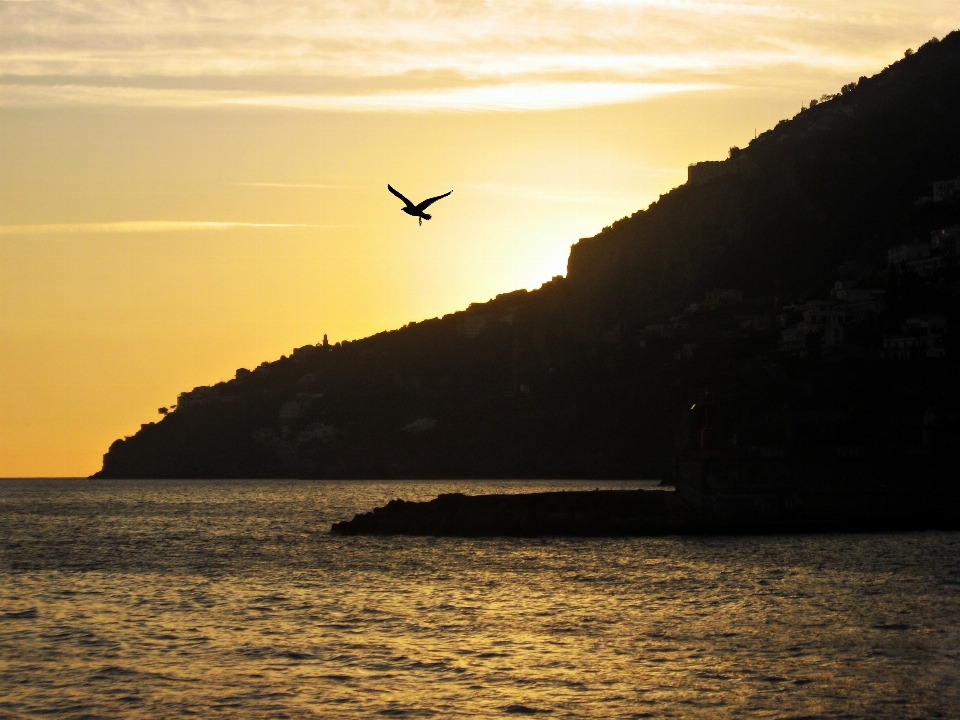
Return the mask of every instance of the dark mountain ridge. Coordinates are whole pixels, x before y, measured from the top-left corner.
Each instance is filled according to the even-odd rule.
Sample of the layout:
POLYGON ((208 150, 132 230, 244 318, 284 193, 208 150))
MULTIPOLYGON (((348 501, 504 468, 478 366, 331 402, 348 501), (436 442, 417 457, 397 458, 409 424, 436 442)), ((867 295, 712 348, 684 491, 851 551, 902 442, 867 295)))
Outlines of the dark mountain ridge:
POLYGON ((949 329, 960 320, 960 272, 952 254, 937 248, 933 269, 889 260, 888 250, 904 243, 920 243, 960 222, 956 198, 932 202, 931 183, 960 173, 960 31, 927 44, 872 78, 863 78, 761 135, 726 161, 691 167, 691 179, 643 210, 572 246, 566 278, 558 276, 534 292, 516 291, 448 316, 334 346, 308 346, 212 387, 183 393, 174 411, 110 446, 98 477, 658 477, 670 474, 674 449, 693 443, 706 406, 716 442, 803 450, 881 445, 960 446, 960 425, 952 412, 960 393, 950 330, 918 339, 916 317, 939 317, 949 329), (842 343, 799 302, 824 298, 838 280, 844 323, 842 343), (892 361, 891 337, 910 339, 923 361, 892 361), (850 304, 851 288, 875 301, 850 304))
POLYGON ((748 294, 793 297, 819 291, 843 261, 911 239, 916 229, 904 209, 929 190, 930 180, 956 176, 960 164, 960 33, 952 33, 939 42, 932 42, 876 75, 845 86, 842 92, 763 133, 725 163, 740 170, 702 184, 679 186, 650 206, 572 247, 567 276, 585 299, 604 302, 614 314, 627 305, 646 310, 659 303, 699 296, 718 287, 738 287, 748 294))

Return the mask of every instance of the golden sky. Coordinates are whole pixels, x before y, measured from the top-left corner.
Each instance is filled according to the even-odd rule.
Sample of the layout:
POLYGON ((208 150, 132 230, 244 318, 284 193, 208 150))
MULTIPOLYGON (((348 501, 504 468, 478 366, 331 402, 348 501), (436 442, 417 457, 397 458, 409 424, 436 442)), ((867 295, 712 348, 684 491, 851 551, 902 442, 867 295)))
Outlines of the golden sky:
POLYGON ((688 162, 720 158, 812 99, 880 69, 929 39, 960 27, 960 5, 953 0, 726 2, 683 0, 534 1, 512 0, 269 2, 242 0, 188 2, 87 0, 0 0, 0 476, 73 476, 93 473, 112 440, 133 433, 184 390, 216 382, 328 335, 333 343, 450 312, 509 290, 535 287, 564 270, 569 247, 684 181, 688 162), (434 219, 419 226, 386 191, 388 181, 415 201, 454 190, 432 208, 434 219))

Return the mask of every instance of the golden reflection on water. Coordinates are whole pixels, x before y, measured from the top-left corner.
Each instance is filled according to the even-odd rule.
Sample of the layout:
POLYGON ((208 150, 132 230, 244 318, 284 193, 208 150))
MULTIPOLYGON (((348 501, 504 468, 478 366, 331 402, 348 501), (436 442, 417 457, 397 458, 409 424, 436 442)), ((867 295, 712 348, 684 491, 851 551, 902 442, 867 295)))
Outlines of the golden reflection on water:
POLYGON ((858 536, 593 540, 337 538, 315 530, 389 496, 422 497, 450 489, 440 482, 414 485, 292 483, 167 485, 130 483, 65 492, 62 485, 29 492, 0 488, 0 686, 0 715, 68 717, 85 714, 144 718, 188 714, 240 717, 486 717, 543 712, 552 717, 905 717, 954 713, 960 705, 960 534, 948 533, 858 536))

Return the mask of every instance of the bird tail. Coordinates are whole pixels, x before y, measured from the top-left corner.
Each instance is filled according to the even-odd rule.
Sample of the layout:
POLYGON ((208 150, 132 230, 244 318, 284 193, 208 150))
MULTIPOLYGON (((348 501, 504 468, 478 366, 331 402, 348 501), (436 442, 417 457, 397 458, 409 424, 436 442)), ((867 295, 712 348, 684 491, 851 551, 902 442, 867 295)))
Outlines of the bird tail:
POLYGON ((432 218, 432 215, 424 213, 422 213, 421 216, 424 219, 428 220, 432 218))

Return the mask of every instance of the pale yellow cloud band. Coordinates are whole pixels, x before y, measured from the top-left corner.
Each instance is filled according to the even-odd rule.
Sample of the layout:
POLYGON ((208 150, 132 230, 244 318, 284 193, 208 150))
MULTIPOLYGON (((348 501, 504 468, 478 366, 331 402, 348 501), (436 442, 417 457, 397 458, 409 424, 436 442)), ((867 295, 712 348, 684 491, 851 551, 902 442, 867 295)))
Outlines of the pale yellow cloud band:
POLYGON ((515 83, 425 91, 384 93, 359 96, 318 96, 314 95, 264 96, 226 100, 226 104, 353 112, 377 112, 521 111, 574 108, 634 102, 676 93, 722 89, 723 85, 711 84, 604 82, 568 82, 564 83, 515 83))
POLYGON ((237 182, 229 184, 234 186, 241 187, 274 188, 291 189, 351 189, 351 186, 323 184, 303 183, 266 182, 237 182))
POLYGON ((587 82, 533 82, 483 85, 414 91, 399 91, 349 95, 295 94, 287 95, 233 92, 216 90, 152 89, 128 87, 87 87, 72 85, 39 86, 35 85, 8 85, 0 88, 0 105, 25 107, 73 104, 145 107, 255 107, 342 112, 451 112, 555 110, 636 102, 679 93, 724 89, 729 86, 717 83, 587 82))
POLYGON ((306 228, 347 227, 343 225, 321 225, 278 223, 163 221, 120 221, 116 222, 8 225, 0 225, 0 235, 27 235, 73 233, 101 234, 106 233, 151 233, 208 230, 225 230, 235 228, 281 229, 306 228))
POLYGON ((898 58, 903 51, 960 26, 960 5, 954 0, 858 0, 842 4, 832 0, 419 0, 330 0, 289 5, 243 0, 203 0, 189 5, 141 0, 71 0, 67 2, 0 2, 0 105, 5 107, 98 106, 202 108, 230 106, 357 112, 457 112, 549 110, 634 102, 669 93, 728 85, 784 88, 801 75, 846 82, 898 58))

